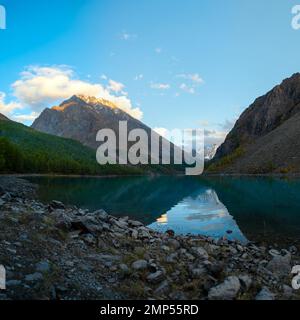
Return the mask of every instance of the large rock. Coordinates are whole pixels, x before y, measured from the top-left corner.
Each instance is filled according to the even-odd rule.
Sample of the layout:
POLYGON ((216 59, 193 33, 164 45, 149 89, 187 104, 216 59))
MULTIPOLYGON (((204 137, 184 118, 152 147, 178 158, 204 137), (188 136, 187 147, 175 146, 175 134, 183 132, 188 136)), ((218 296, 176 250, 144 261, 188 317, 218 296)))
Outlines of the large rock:
POLYGON ((56 211, 52 212, 51 216, 54 217, 55 221, 55 226, 60 229, 62 229, 66 231, 69 231, 71 228, 73 219, 63 211, 59 210, 60 211, 56 211))
POLYGON ((37 272, 33 274, 26 275, 25 280, 25 281, 30 282, 34 282, 38 281, 43 280, 44 277, 43 277, 42 273, 37 272))
POLYGON ((169 282, 166 280, 162 282, 157 289, 155 289, 154 293, 155 295, 159 295, 164 294, 168 292, 170 288, 169 282))
POLYGON ((50 266, 49 262, 45 260, 46 261, 40 261, 40 262, 36 264, 36 270, 37 272, 46 273, 50 271, 50 266))
POLYGON ((84 216, 72 221, 71 225, 74 230, 78 230, 82 232, 80 233, 97 233, 102 231, 103 229, 102 223, 99 222, 95 217, 91 216, 84 216))
POLYGON ((206 260, 210 257, 209 256, 207 252, 204 248, 200 247, 193 247, 192 246, 191 251, 197 258, 204 260, 206 260))
POLYGON ((147 268, 148 266, 148 262, 145 260, 138 260, 134 262, 133 261, 132 268, 135 270, 143 270, 147 268))
POLYGON ((115 220, 114 223, 117 227, 123 229, 127 229, 128 227, 128 223, 124 221, 120 220, 115 220))
POLYGON ((109 268, 116 264, 121 260, 120 256, 113 255, 107 254, 91 254, 87 257, 90 259, 98 262, 105 266, 105 267, 109 268))
POLYGON ((255 300, 267 301, 268 300, 275 300, 275 295, 266 287, 264 287, 257 295, 255 298, 255 300))
POLYGON ((174 239, 170 238, 172 239, 168 239, 167 243, 169 247, 173 248, 174 250, 178 250, 180 247, 180 242, 178 240, 174 239))
POLYGON ((244 290, 244 291, 248 291, 252 285, 253 282, 251 277, 248 275, 242 275, 238 277, 240 278, 239 279, 242 286, 244 290))
POLYGON ((165 276, 163 272, 163 271, 158 270, 160 271, 158 271, 154 273, 149 274, 147 277, 147 281, 151 283, 156 284, 162 282, 164 280, 165 276))
POLYGON ((267 268, 269 270, 276 275, 281 276, 287 276, 290 274, 291 270, 291 254, 287 252, 285 256, 278 255, 274 255, 271 261, 268 263, 267 268))
POLYGON ((98 210, 90 214, 91 215, 95 216, 101 220, 106 222, 108 219, 109 215, 103 210, 98 210))
POLYGON ((205 267, 203 266, 199 266, 195 268, 192 268, 190 272, 192 278, 195 279, 201 279, 206 273, 207 275, 207 271, 205 267))
POLYGON ((5 194, 5 190, 0 184, 0 197, 5 194))
POLYGON ((236 298, 238 294, 241 287, 240 282, 238 278, 234 276, 229 276, 231 277, 226 278, 224 282, 217 286, 210 289, 208 295, 208 299, 211 300, 232 300, 236 298))
POLYGON ((62 202, 54 200, 50 203, 49 207, 50 205, 51 209, 65 209, 65 206, 62 202))

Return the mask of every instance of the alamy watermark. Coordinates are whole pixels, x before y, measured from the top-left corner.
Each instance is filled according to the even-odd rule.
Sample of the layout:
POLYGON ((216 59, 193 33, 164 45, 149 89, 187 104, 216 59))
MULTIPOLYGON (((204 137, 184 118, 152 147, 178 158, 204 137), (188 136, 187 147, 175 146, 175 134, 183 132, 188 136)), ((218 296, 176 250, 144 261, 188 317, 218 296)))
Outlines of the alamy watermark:
POLYGON ((6 288, 6 271, 4 266, 2 265, 0 265, 0 290, 5 290, 6 288))
POLYGON ((293 16, 292 20, 291 25, 294 30, 299 30, 300 28, 300 5, 295 5, 292 9, 292 14, 293 16))
POLYGON ((128 125, 127 121, 120 121, 118 129, 115 131, 111 129, 101 129, 97 134, 96 141, 101 142, 96 155, 97 161, 100 165, 104 165, 108 164, 113 165, 117 164, 124 165, 130 165, 134 166, 139 165, 186 165, 186 175, 199 175, 203 173, 204 167, 204 130, 200 129, 189 129, 181 130, 177 129, 170 131, 163 137, 154 131, 142 129, 136 129, 128 130, 128 125))
POLYGON ((0 29, 4 30, 5 28, 6 30, 6 8, 2 5, 0 5, 0 29))
POLYGON ((294 290, 299 290, 300 288, 300 265, 295 265, 297 266, 294 266, 291 273, 295 275, 293 279, 292 280, 292 286, 294 290))

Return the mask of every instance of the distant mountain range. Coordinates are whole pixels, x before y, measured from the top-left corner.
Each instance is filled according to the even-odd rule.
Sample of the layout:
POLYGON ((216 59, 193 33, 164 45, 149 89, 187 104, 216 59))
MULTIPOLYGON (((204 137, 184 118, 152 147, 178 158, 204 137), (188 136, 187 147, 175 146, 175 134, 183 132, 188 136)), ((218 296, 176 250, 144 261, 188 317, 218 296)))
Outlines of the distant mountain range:
MULTIPOLYGON (((149 141, 147 147, 149 156, 151 153, 151 136, 155 136, 163 142, 168 142, 165 138, 161 137, 153 130, 140 121, 134 118, 127 113, 123 111, 111 102, 93 97, 81 95, 74 95, 74 96, 55 107, 45 109, 32 125, 33 129, 46 133, 76 140, 93 149, 97 149, 101 143, 96 141, 96 137, 99 130, 104 129, 111 129, 116 133, 117 139, 117 154, 119 151, 119 125, 120 121, 127 121, 128 132, 134 129, 143 129, 147 134, 149 141)), ((171 143, 171 165, 173 162, 173 150, 178 147, 171 143)), ((161 162, 163 153, 161 150, 157 158, 161 162)), ((172 166, 165 166, 165 169, 172 170, 172 166)), ((134 144, 130 142, 126 151, 134 144)), ((183 167, 176 167, 182 172, 183 167)))
MULTIPOLYGON (((130 165, 99 165, 96 161, 96 149, 102 144, 96 141, 97 132, 101 129, 112 129, 118 134, 120 121, 127 121, 128 130, 137 129, 145 130, 149 137, 154 134, 159 139, 168 142, 141 122, 135 119, 109 101, 86 96, 74 96, 57 106, 43 111, 30 128, 10 120, 0 113, 0 143, 2 147, 0 151, 0 172, 12 172, 84 174, 100 175, 113 174, 117 175, 122 174, 168 174, 183 173, 184 167, 180 165, 172 165, 151 164, 135 166, 130 165), (21 165, 9 166, 11 156, 17 164, 17 158, 21 159, 21 165), (18 157, 13 155, 18 153, 18 157)), ((171 151, 178 147, 171 144, 171 151)), ((129 148, 133 143, 128 143, 129 148)), ((160 159, 163 154, 159 154, 160 159)))
POLYGON ((296 73, 291 77, 285 80, 266 94, 256 99, 254 103, 248 107, 240 117, 222 145, 218 149, 216 155, 208 169, 210 172, 259 174, 268 173, 289 173, 300 172, 300 74, 296 73))
MULTIPOLYGON (((217 173, 243 173, 252 174, 275 173, 291 173, 300 172, 300 73, 296 73, 266 94, 260 97, 244 111, 222 145, 218 148, 214 145, 205 147, 205 160, 209 162, 207 166, 207 171, 217 173)), ((15 123, 0 113, 0 137, 6 138, 29 156, 30 152, 45 154, 50 158, 54 158, 58 154, 63 158, 73 161, 77 161, 81 169, 76 171, 83 171, 83 162, 87 154, 89 165, 94 168, 87 171, 98 172, 100 168, 96 169, 95 152, 100 143, 96 141, 97 132, 101 129, 110 128, 118 134, 120 121, 127 121, 128 130, 137 129, 144 129, 149 135, 158 135, 149 127, 120 109, 109 101, 86 96, 79 95, 73 97, 50 109, 45 109, 42 113, 34 122, 31 128, 15 123), (80 160, 75 154, 83 155, 80 160)), ((171 173, 183 171, 183 167, 179 168, 171 166, 152 165, 134 169, 148 172, 171 173)), ((171 151, 178 147, 171 144, 171 151)), ((134 168, 127 166, 131 172, 134 168)))
POLYGON ((217 144, 214 144, 210 145, 205 145, 204 151, 205 161, 209 161, 213 159, 217 151, 218 147, 218 145, 217 144))

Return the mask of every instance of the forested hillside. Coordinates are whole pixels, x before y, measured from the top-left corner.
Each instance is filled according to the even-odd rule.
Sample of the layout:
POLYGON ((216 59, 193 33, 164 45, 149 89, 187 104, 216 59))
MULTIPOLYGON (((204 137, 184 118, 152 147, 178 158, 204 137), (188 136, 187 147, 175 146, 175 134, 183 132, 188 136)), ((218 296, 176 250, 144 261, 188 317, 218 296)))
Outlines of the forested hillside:
POLYGON ((119 175, 126 174, 140 174, 143 172, 141 169, 116 165, 99 166, 96 161, 95 151, 73 140, 58 137, 42 133, 18 123, 12 121, 0 120, 0 173, 44 173, 67 174, 98 175, 115 174, 119 175))

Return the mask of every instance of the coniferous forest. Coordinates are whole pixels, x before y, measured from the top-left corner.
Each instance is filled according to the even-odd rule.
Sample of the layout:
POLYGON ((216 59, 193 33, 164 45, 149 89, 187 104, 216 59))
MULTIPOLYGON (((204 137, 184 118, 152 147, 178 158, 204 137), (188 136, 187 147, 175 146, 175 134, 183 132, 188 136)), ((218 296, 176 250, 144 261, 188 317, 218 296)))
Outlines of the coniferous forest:
POLYGON ((101 175, 115 174, 119 175, 126 174, 141 174, 142 170, 137 168, 133 168, 116 165, 112 165, 100 166, 96 161, 95 151, 73 140, 58 137, 42 133, 18 123, 10 121, 0 121, 0 173, 16 173, 55 174, 101 175))

